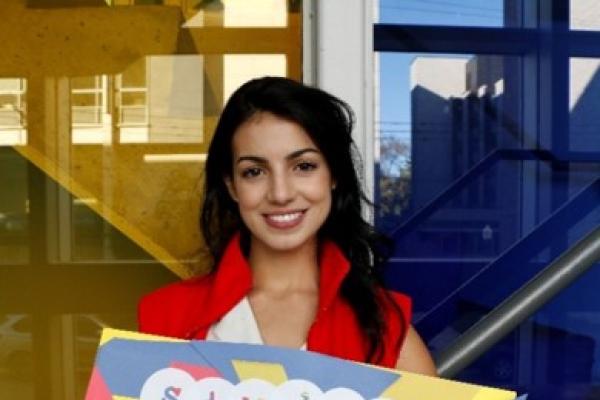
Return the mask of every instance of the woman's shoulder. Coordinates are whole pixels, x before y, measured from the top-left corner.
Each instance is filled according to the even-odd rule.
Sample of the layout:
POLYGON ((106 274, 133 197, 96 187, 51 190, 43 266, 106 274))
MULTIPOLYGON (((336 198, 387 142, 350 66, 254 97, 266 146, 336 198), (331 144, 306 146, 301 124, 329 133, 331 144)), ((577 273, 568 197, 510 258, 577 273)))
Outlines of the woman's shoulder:
POLYGON ((393 366, 396 364, 398 356, 409 331, 412 315, 412 301, 410 297, 403 293, 391 290, 379 289, 380 298, 384 300, 380 302, 382 309, 386 327, 383 339, 387 350, 384 355, 384 359, 381 365, 393 366))
POLYGON ((138 327, 141 332, 172 336, 173 332, 165 331, 173 327, 177 327, 185 324, 185 320, 190 314, 192 307, 197 307, 205 301, 214 278, 212 274, 201 276, 175 282, 159 288, 143 296, 138 305, 138 327))

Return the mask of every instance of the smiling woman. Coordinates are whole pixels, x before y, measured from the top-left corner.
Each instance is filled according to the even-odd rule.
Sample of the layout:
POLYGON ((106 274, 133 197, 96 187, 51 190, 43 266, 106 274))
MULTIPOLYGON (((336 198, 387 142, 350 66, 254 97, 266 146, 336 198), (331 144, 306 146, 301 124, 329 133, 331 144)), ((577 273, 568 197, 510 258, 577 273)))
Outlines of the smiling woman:
POLYGON ((352 137, 352 112, 344 102, 320 90, 283 78, 268 77, 250 81, 236 91, 225 106, 210 146, 206 163, 205 200, 202 211, 201 228, 213 258, 212 272, 206 276, 170 285, 145 297, 140 304, 140 329, 145 332, 178 337, 258 343, 311 350, 347 359, 431 374, 436 372, 428 352, 410 325, 410 298, 383 289, 380 269, 389 251, 389 242, 362 218, 362 206, 368 202, 360 186, 355 164, 357 158, 352 137))

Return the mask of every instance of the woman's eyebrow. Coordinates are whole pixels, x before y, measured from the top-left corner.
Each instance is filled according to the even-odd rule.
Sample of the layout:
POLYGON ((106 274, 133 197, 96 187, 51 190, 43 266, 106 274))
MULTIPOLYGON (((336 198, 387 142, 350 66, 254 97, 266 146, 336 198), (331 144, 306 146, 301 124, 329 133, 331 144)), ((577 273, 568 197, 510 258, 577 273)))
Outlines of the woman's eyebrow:
POLYGON ((305 148, 293 152, 288 155, 285 157, 287 160, 291 160, 299 157, 308 152, 311 152, 319 154, 321 152, 314 148, 305 148))
MULTIPOLYGON (((245 161, 249 161, 261 164, 268 164, 268 160, 263 157, 251 155, 246 155, 244 156, 239 156, 235 163, 239 163, 245 161)), ((320 151, 314 148, 304 148, 295 151, 289 154, 285 157, 287 161, 295 159, 301 156, 306 153, 310 152, 320 154, 320 151)))
POLYGON ((237 159, 236 163, 240 164, 238 163, 245 161, 249 161, 262 164, 267 164, 267 162, 266 158, 261 157, 257 156, 253 156, 249 155, 250 156, 241 156, 237 159))

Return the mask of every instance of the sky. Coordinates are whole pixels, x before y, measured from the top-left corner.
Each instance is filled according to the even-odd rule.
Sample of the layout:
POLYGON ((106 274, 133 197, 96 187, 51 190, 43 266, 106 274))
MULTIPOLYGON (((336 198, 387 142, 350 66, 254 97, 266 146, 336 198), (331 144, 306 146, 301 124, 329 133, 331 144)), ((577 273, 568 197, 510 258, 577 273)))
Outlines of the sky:
MULTIPOLYGON (((380 0, 379 7, 379 23, 387 23, 429 25, 446 25, 500 27, 503 23, 503 0, 489 0, 484 2, 480 0, 380 0)), ((376 119, 376 128, 382 137, 398 137, 410 142, 410 64, 416 54, 412 53, 380 53, 380 114, 376 119)), ((443 57, 451 57, 451 55, 439 55, 443 57)))

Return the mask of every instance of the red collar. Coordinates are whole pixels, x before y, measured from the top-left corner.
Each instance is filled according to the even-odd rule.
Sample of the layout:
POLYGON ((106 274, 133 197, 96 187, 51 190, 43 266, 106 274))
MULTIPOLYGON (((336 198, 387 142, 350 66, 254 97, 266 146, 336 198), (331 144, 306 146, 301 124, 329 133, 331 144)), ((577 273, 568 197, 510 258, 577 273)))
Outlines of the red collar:
MULTIPOLYGON (((240 245, 240 236, 238 232, 232 239, 227 246, 217 269, 214 273, 214 279, 208 301, 201 313, 198 325, 206 327, 219 320, 248 294, 252 287, 252 272, 247 260, 243 254, 240 245)), ((336 244, 330 241, 325 241, 321 246, 319 260, 320 271, 319 286, 319 307, 318 314, 324 312, 332 303, 336 297, 342 283, 350 269, 350 263, 336 244)))

